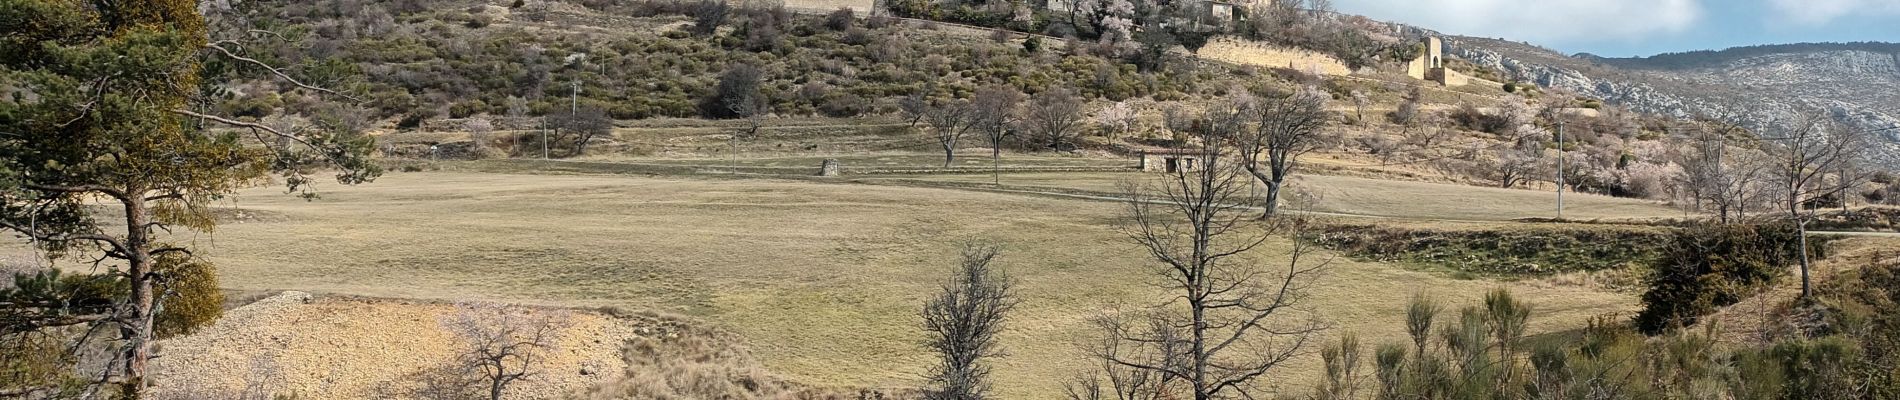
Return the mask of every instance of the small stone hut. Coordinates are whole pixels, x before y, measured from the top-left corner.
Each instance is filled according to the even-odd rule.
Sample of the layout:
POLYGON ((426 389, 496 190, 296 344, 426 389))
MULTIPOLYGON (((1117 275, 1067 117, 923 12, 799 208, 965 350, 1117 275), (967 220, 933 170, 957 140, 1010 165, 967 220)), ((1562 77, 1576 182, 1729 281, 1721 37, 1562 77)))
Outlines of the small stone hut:
POLYGON ((1198 171, 1205 167, 1206 161, 1212 159, 1213 155, 1204 152, 1191 150, 1145 150, 1140 153, 1140 170, 1147 172, 1153 172, 1176 173, 1198 171))

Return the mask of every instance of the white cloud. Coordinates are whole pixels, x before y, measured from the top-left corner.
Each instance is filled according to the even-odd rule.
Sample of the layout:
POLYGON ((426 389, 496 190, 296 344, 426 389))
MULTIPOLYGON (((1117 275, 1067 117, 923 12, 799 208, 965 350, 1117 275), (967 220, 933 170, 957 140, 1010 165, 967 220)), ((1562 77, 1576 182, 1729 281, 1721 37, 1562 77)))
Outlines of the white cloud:
MULTIPOLYGON (((1364 15, 1377 19, 1402 22, 1452 34, 1486 37, 1499 37, 1511 40, 1539 43, 1616 40, 1639 40, 1657 35, 1684 32, 1703 20, 1704 10, 1700 0, 1541 0, 1336 0, 1337 8, 1342 12, 1364 15)), ((1865 1, 1892 2, 1900 0, 1861 0, 1865 1)), ((1812 0, 1768 0, 1800 2, 1812 0)), ((1852 2, 1856 0, 1822 0, 1852 2)))
POLYGON ((1842 17, 1855 16, 1900 15, 1900 0, 1766 0, 1775 12, 1769 16, 1771 21, 1810 26, 1823 25, 1842 17))

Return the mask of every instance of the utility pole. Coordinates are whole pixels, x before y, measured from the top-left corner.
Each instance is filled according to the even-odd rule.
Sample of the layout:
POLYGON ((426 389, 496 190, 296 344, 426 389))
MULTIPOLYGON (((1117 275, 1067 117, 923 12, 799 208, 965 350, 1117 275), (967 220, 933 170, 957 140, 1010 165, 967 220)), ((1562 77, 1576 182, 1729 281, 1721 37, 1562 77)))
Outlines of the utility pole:
POLYGON ((1566 183, 1565 170, 1566 165, 1565 154, 1564 127, 1563 120, 1559 117, 1557 123, 1557 128, 1556 132, 1557 138, 1558 161, 1557 176, 1557 217, 1559 220, 1563 219, 1563 210, 1564 208, 1563 195, 1566 183))
POLYGON ((548 147, 549 125, 546 114, 544 115, 542 121, 542 127, 541 131, 542 135, 541 145, 543 152, 543 159, 545 160, 549 159, 548 154, 548 147))
MULTIPOLYGON (((577 103, 579 84, 578 80, 570 82, 571 89, 570 102, 570 117, 569 122, 570 126, 578 121, 577 114, 578 107, 577 103)), ((544 149, 544 159, 547 159, 547 142, 544 135, 543 145, 544 149)), ((577 140, 585 135, 576 135, 577 140)), ((577 149, 585 146, 577 145, 577 149)), ((574 157, 580 154, 575 154, 574 157)))

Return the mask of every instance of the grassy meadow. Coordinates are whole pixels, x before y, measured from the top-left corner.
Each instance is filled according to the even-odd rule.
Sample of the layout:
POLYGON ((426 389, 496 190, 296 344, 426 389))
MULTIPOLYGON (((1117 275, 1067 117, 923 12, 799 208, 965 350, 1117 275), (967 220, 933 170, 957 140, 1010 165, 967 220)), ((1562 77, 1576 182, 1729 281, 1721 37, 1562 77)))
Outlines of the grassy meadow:
MULTIPOLYGON (((1114 228, 1124 210, 1116 203, 935 188, 782 180, 420 172, 392 174, 355 188, 325 185, 320 200, 304 201, 269 187, 247 190, 227 203, 226 222, 214 233, 178 238, 196 244, 220 269, 223 287, 242 290, 292 289, 379 297, 500 300, 552 305, 648 308, 700 317, 743 335, 766 367, 800 382, 823 385, 914 386, 932 361, 919 344, 918 313, 924 298, 956 263, 959 242, 999 242, 1005 250, 999 264, 1019 279, 1024 302, 1003 339, 1010 355, 996 366, 996 387, 1005 398, 1049 398, 1059 395, 1062 382, 1093 365, 1077 347, 1094 336, 1086 320, 1108 309, 1137 307, 1162 301, 1147 259, 1114 228)), ((1454 305, 1471 304, 1490 287, 1511 287, 1537 307, 1533 334, 1575 329, 1591 316, 1634 309, 1631 296, 1531 281, 1511 283, 1457 279, 1395 265, 1359 262, 1337 257, 1304 307, 1336 326, 1328 335, 1354 331, 1374 343, 1399 339, 1402 307, 1412 293, 1428 292, 1454 305)), ((1304 392, 1317 372, 1317 356, 1309 355, 1269 380, 1273 385, 1304 392)), ((1252 259, 1268 266, 1282 261, 1287 243, 1275 241, 1257 250, 1252 259)), ((1023 182, 1033 175, 1008 175, 1008 182, 1023 182)))

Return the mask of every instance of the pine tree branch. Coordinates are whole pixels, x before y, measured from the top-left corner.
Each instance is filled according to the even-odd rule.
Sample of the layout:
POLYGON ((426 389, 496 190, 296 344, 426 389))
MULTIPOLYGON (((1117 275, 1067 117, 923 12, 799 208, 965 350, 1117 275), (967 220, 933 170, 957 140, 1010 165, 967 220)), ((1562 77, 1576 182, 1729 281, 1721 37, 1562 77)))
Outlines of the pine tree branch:
POLYGON ((76 241, 80 240, 97 242, 109 245, 115 250, 113 254, 125 254, 126 246, 118 239, 108 235, 100 234, 54 234, 37 230, 33 228, 5 221, 0 221, 0 229, 10 230, 24 234, 36 240, 57 242, 76 241))
POLYGON ((229 41, 222 41, 214 43, 206 44, 206 48, 214 49, 235 60, 251 64, 263 68, 282 79, 298 87, 342 97, 357 102, 362 102, 361 99, 333 90, 304 83, 292 77, 280 69, 258 60, 238 55, 221 44, 228 43, 236 43, 229 41))

